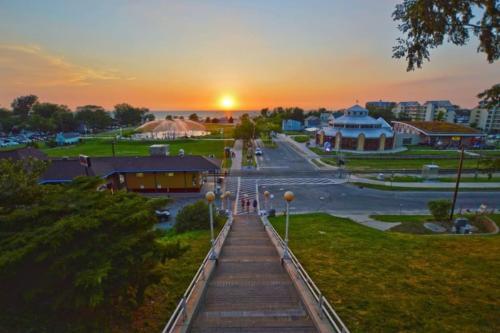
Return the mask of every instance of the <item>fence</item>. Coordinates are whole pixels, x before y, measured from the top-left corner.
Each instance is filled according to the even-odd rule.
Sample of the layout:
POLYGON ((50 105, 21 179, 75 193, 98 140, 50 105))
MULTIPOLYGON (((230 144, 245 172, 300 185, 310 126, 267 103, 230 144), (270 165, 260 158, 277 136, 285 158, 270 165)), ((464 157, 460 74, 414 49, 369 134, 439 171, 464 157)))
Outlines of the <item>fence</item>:
MULTIPOLYGON (((187 319, 187 315, 186 306, 199 282, 201 281, 205 281, 206 278, 205 273, 205 269, 207 265, 210 261, 211 250, 209 250, 198 270, 184 293, 182 297, 163 330, 162 333, 168 333, 173 332, 180 319, 185 320, 187 319)), ((226 222, 224 226, 218 235, 214 242, 214 249, 221 242, 223 243, 226 237, 230 230, 232 223, 232 217, 230 216, 226 222)))
MULTIPOLYGON (((324 297, 319 289, 303 267, 290 249, 287 249, 291 259, 290 261, 293 265, 299 274, 300 277, 303 281, 314 298, 318 303, 318 305, 321 310, 320 317, 322 318, 326 318, 333 328, 336 333, 349 333, 348 329, 333 308, 326 298, 324 297)), ((283 249, 284 249, 285 243, 281 237, 278 233, 274 228, 271 223, 265 223, 270 229, 272 233, 283 249)))

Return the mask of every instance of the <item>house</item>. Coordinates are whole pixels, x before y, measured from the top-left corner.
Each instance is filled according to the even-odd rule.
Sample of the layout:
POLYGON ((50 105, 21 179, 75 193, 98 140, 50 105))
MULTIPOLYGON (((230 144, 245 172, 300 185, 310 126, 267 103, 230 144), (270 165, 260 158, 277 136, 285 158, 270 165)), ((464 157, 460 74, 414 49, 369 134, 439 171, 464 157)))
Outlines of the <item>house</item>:
POLYGON ((329 120, 329 118, 330 118, 332 114, 329 112, 324 112, 320 113, 320 123, 323 124, 328 124, 329 120))
POLYGON ((80 140, 80 134, 76 132, 69 132, 65 133, 61 132, 56 135, 56 137, 55 142, 56 140, 57 145, 65 145, 78 143, 80 140))
POLYGON ((470 147, 482 141, 484 137, 479 131, 470 127, 458 124, 450 123, 442 121, 393 121, 394 129, 397 135, 396 136, 400 144, 405 145, 410 145, 423 144, 444 147, 458 147, 462 145, 466 147, 470 147))
POLYGON ((305 126, 306 128, 319 127, 321 124, 320 118, 315 116, 307 116, 309 117, 305 118, 305 126))
POLYGON ((394 144, 394 133, 390 125, 382 118, 376 119, 368 115, 369 111, 359 105, 355 105, 345 110, 344 115, 334 120, 332 126, 325 127, 316 134, 316 144, 325 148, 338 150, 339 149, 346 150, 365 151, 388 150, 392 149, 394 144))
POLYGON ((378 100, 380 101, 370 101, 365 104, 366 109, 373 110, 392 110, 396 105, 397 104, 395 102, 387 101, 378 100))
POLYGON ((292 119, 282 120, 282 130, 285 131, 301 131, 303 128, 302 124, 300 121, 292 119))
POLYGON ((206 177, 220 175, 220 161, 202 156, 188 155, 190 156, 157 156, 135 157, 98 157, 86 158, 87 166, 82 165, 81 160, 77 158, 67 159, 53 159, 40 180, 40 184, 53 184, 70 182, 77 177, 84 176, 95 176, 105 179, 108 187, 115 190, 124 189, 129 191, 150 193, 195 192, 200 191, 206 177))

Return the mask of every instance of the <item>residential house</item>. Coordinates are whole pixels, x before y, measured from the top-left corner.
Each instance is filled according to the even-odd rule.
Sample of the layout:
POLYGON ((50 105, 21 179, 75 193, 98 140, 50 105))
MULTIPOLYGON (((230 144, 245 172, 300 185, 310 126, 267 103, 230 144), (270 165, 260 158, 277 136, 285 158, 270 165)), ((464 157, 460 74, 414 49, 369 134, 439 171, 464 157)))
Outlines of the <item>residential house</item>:
POLYGON ((303 129, 302 122, 292 119, 282 120, 282 130, 285 131, 300 131, 303 129))
POLYGON ((320 118, 315 116, 307 116, 309 117, 305 118, 305 126, 306 128, 319 127, 321 124, 320 118))

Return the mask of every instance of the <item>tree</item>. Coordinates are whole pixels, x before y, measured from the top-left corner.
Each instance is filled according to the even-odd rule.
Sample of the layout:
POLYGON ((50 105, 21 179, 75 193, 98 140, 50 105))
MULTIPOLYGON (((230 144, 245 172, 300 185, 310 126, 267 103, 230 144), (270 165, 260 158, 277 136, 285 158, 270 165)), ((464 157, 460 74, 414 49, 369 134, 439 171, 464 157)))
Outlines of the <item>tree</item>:
POLYGON ((235 127, 234 136, 237 139, 249 140, 253 138, 255 136, 253 135, 258 136, 259 134, 258 130, 256 126, 248 116, 249 115, 242 115, 240 119, 240 123, 235 127))
POLYGON ((148 115, 147 113, 144 117, 144 122, 154 121, 155 119, 155 115, 150 113, 148 115))
MULTIPOLYGON (((183 232, 193 230, 201 230, 210 228, 209 209, 208 205, 201 199, 193 204, 187 205, 180 210, 176 217, 176 223, 174 226, 176 232, 183 232)), ((221 219, 220 217, 216 216, 214 220, 214 227, 217 226, 221 219)))
POLYGON ((436 116, 435 120, 439 121, 443 121, 445 118, 445 113, 446 115, 445 111, 441 110, 439 110, 436 116))
POLYGON ((262 117, 266 117, 264 118, 268 117, 269 111, 269 109, 267 108, 262 108, 260 112, 262 117))
POLYGON ((205 123, 210 123, 211 122, 211 118, 207 116, 205 119, 205 123))
POLYGON ((4 108, 0 108, 0 132, 10 132, 14 126, 18 123, 14 116, 13 112, 9 110, 4 108))
POLYGON ((112 119, 108 112, 105 111, 103 107, 94 105, 86 105, 84 106, 77 107, 76 112, 75 118, 77 122, 83 124, 88 128, 101 130, 105 129, 111 125, 112 119))
POLYGON ((76 130, 78 125, 73 114, 67 106, 50 103, 36 103, 32 108, 32 113, 28 120, 31 129, 41 131, 51 132, 55 131, 64 132, 76 130))
POLYGON ((490 109, 497 107, 500 107, 500 84, 495 84, 495 85, 488 89, 487 89, 476 96, 480 99, 481 99, 481 106, 490 109))
POLYGON ((469 41, 471 33, 479 38, 478 52, 485 53, 488 61, 492 63, 500 57, 499 14, 500 9, 496 0, 405 0, 400 4, 396 5, 396 8, 392 15, 395 21, 399 21, 398 28, 405 36, 397 39, 397 44, 393 49, 393 58, 406 58, 408 64, 407 71, 414 70, 416 65, 419 69, 425 60, 430 61, 430 49, 436 48, 442 45, 445 40, 460 46, 464 45, 469 41), (475 12, 479 12, 483 15, 479 21, 474 22, 475 12))
POLYGON ((153 211, 166 203, 162 200, 146 198, 137 194, 118 191, 113 194, 108 191, 95 191, 103 183, 101 179, 85 177, 66 185, 41 186, 37 182, 41 169, 39 162, 16 162, 1 160, 0 165, 0 291, 0 305, 2 312, 0 331, 11 332, 29 331, 52 332, 72 332, 105 331, 109 320, 120 316, 129 317, 131 309, 141 302, 146 287, 159 279, 161 272, 161 260, 179 252, 174 247, 159 243, 159 231, 155 230, 156 217, 153 211))
POLYGON ((125 126, 136 126, 141 124, 143 117, 149 110, 145 108, 137 108, 130 105, 130 104, 125 103, 115 105, 114 110, 114 118, 120 125, 125 126))
POLYGON ((19 116, 24 119, 28 117, 29 112, 30 112, 32 107, 38 102, 38 97, 34 95, 25 95, 27 96, 22 96, 15 98, 11 104, 11 106, 14 114, 19 116))
POLYGON ((164 118, 167 120, 173 120, 173 119, 172 115, 168 115, 164 118))
POLYGON ((228 123, 234 123, 234 120, 232 116, 231 115, 228 119, 228 123))
POLYGON ((438 200, 430 201, 428 203, 429 212, 430 211, 436 221, 446 221, 449 217, 452 204, 450 200, 442 199, 438 200))
POLYGON ((198 122, 199 120, 199 118, 197 114, 195 113, 193 113, 189 115, 189 120, 195 121, 198 122))

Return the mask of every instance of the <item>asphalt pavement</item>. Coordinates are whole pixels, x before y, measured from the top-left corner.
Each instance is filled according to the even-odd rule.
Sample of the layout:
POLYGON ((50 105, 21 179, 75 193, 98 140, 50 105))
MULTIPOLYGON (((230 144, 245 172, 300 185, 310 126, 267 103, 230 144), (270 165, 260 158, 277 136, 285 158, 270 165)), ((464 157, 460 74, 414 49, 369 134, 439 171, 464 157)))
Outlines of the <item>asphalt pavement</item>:
MULTIPOLYGON (((345 213, 408 213, 426 212, 428 201, 438 199, 452 199, 452 192, 428 191, 385 191, 363 188, 338 181, 327 182, 323 179, 328 178, 335 179, 339 172, 319 172, 306 158, 285 141, 277 141, 277 148, 263 148, 263 156, 258 158, 259 170, 253 174, 250 172, 241 176, 245 183, 252 182, 246 186, 251 189, 254 183, 258 189, 260 208, 271 205, 265 202, 262 193, 267 190, 274 194, 273 207, 279 211, 284 209, 283 193, 287 190, 293 191, 297 197, 291 205, 291 212, 315 212, 320 211, 345 213), (309 181, 301 181, 297 184, 292 178, 308 177, 309 181)), ((476 209, 482 204, 486 204, 488 208, 500 209, 500 192, 491 191, 469 192, 459 192, 457 203, 457 209, 476 209)))

